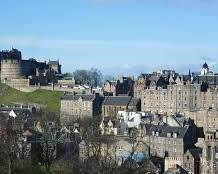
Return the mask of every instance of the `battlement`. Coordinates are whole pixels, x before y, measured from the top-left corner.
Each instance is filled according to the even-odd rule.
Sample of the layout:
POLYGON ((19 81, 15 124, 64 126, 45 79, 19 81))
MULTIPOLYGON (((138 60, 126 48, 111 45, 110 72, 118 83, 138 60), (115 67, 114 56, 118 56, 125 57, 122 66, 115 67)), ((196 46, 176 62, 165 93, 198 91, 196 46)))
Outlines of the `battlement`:
POLYGON ((0 51, 0 59, 16 59, 21 60, 22 58, 22 56, 21 51, 20 51, 16 49, 11 49, 13 50, 6 50, 0 51))

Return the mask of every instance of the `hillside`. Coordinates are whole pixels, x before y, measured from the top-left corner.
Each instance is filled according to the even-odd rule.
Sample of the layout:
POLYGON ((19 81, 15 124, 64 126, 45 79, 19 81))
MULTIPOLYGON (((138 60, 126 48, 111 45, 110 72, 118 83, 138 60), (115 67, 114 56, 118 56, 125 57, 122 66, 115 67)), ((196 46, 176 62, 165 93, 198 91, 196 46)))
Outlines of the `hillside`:
POLYGON ((0 84, 0 104, 12 104, 16 102, 20 102, 25 104, 30 103, 36 103, 44 105, 51 111, 59 111, 60 107, 60 99, 63 95, 65 93, 57 91, 41 90, 37 90, 33 92, 29 92, 29 93, 19 91, 8 86, 3 84, 0 84))

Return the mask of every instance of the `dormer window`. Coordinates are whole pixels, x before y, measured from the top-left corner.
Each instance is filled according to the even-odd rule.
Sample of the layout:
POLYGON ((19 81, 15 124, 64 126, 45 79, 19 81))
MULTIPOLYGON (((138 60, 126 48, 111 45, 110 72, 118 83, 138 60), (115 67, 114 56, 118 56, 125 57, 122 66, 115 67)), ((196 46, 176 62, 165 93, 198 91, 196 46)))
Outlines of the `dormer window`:
POLYGON ((159 136, 159 132, 157 130, 156 135, 157 136, 159 136))
POLYGON ((167 133, 167 137, 171 138, 169 137, 171 137, 171 133, 167 133))
POLYGON ((176 138, 178 137, 178 133, 174 132, 176 133, 173 133, 173 137, 176 138))

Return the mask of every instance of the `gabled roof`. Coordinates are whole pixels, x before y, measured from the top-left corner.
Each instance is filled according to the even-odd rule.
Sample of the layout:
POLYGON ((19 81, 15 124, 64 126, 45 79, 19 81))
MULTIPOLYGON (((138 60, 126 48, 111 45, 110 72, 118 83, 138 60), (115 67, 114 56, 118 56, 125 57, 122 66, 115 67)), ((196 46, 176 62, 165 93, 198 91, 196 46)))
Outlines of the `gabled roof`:
POLYGON ((129 106, 135 106, 139 103, 140 99, 134 97, 132 98, 131 99, 129 103, 129 106))
POLYGON ((187 118, 182 115, 178 114, 174 114, 176 115, 172 115, 172 118, 182 127, 184 127, 186 123, 188 123, 190 119, 191 118, 187 118))
POLYGON ((150 136, 151 135, 152 135, 153 130, 155 132, 159 132, 159 137, 167 137, 167 134, 170 133, 177 133, 177 138, 184 138, 186 134, 189 127, 188 126, 186 127, 175 127, 164 125, 152 125, 148 132, 150 136))
POLYGON ((128 105, 131 99, 131 97, 129 96, 110 96, 106 97, 103 103, 103 105, 113 105, 126 106, 128 105))
POLYGON ((48 64, 51 65, 58 65, 59 63, 59 61, 49 61, 48 64))
POLYGON ((198 148, 190 149, 188 150, 195 159, 199 159, 202 154, 202 148, 196 147, 198 148))
POLYGON ((32 115, 31 111, 28 109, 19 108, 1 107, 0 110, 1 113, 9 115, 8 114, 13 110, 14 113, 19 117, 31 117, 32 115))
POLYGON ((139 100, 139 99, 134 97, 128 96, 110 96, 106 97, 103 103, 103 105, 111 105, 126 106, 136 106, 138 104, 139 100))
POLYGON ((66 95, 61 98, 63 100, 77 100, 82 99, 84 101, 93 101, 94 100, 96 96, 91 94, 78 94, 74 95, 72 94, 70 95, 66 95))

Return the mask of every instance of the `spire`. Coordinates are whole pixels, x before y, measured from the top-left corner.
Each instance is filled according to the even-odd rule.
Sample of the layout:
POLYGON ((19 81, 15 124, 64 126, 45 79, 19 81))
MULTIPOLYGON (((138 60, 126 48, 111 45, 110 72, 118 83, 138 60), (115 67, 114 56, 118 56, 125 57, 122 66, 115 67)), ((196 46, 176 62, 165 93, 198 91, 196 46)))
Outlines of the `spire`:
POLYGON ((209 68, 207 63, 205 62, 202 67, 202 68, 207 69, 209 68))
POLYGON ((191 76, 191 70, 189 68, 189 74, 187 75, 191 76))

